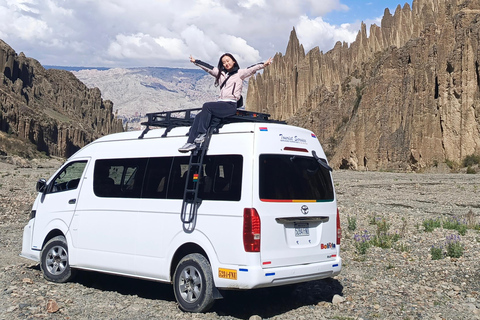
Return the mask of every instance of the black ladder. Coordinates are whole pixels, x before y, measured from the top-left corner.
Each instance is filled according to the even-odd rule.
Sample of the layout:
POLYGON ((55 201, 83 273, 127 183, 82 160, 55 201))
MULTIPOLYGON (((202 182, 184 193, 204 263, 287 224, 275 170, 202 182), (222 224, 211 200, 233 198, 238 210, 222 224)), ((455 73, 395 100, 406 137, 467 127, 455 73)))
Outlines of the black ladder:
POLYGON ((198 196, 200 183, 203 177, 203 170, 204 158, 207 152, 211 137, 213 133, 218 127, 215 125, 211 125, 206 134, 204 142, 197 145, 197 148, 192 151, 190 156, 188 170, 186 174, 186 179, 180 218, 184 226, 184 231, 192 233, 195 228, 198 209, 202 202, 202 199, 198 196))

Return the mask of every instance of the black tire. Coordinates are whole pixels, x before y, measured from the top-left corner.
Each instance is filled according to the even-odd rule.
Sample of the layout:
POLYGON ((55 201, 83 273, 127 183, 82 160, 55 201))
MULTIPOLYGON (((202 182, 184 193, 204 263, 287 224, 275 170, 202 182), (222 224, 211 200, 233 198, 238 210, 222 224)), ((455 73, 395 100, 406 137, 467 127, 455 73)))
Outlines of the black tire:
POLYGON ((75 273, 71 268, 69 264, 68 252, 68 248, 66 240, 64 236, 56 236, 47 242, 41 251, 40 262, 40 267, 46 280, 58 283, 63 283, 69 281, 74 277, 75 273))
POLYGON ((197 313, 205 312, 211 308, 215 301, 213 297, 214 283, 210 264, 206 258, 202 255, 197 253, 186 255, 178 264, 174 274, 174 280, 173 284, 175 297, 180 307, 183 311, 197 313))

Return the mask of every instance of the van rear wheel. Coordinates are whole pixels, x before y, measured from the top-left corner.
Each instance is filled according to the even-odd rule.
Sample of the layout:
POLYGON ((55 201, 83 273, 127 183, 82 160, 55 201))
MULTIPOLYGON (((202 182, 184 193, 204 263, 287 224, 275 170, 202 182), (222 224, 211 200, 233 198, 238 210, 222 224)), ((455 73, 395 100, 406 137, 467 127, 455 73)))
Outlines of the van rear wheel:
POLYGON ((183 311, 196 313, 200 312, 204 312, 210 309, 215 301, 213 297, 214 283, 210 264, 206 258, 202 255, 197 253, 186 255, 178 264, 174 274, 174 294, 179 306, 183 311))
POLYGON ((58 283, 63 283, 71 280, 74 276, 74 270, 71 269, 69 264, 68 249, 67 243, 65 237, 61 236, 56 236, 47 242, 41 252, 40 267, 46 280, 58 283))

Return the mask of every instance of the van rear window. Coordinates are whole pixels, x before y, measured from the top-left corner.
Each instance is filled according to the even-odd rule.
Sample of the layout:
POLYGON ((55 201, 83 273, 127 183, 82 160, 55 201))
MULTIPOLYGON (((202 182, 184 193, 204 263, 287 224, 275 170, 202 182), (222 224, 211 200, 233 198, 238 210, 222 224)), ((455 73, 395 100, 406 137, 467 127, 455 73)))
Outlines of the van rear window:
POLYGON ((280 155, 264 154, 260 155, 259 180, 259 196, 262 201, 291 201, 295 200, 314 201, 333 201, 334 194, 331 176, 329 171, 323 167, 312 157, 289 155, 280 155))

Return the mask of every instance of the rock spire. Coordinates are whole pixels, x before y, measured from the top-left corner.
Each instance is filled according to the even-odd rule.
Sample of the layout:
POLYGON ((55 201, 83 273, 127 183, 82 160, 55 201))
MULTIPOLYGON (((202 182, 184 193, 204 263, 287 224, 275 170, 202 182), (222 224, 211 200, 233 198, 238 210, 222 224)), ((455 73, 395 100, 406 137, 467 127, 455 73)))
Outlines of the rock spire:
POLYGON ((480 2, 473 0, 414 0, 411 7, 407 4, 397 7, 393 15, 386 9, 380 27, 372 24, 367 37, 367 27, 363 23, 354 43, 350 45, 338 42, 330 51, 323 53, 317 47, 305 54, 296 36, 295 30, 292 31, 285 56, 277 54, 272 65, 262 74, 250 80, 246 105, 251 109, 269 113, 275 118, 286 120, 290 123, 306 127, 315 132, 327 151, 331 163, 335 168, 419 170, 448 160, 460 163, 467 155, 480 154, 480 2))

